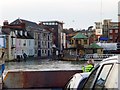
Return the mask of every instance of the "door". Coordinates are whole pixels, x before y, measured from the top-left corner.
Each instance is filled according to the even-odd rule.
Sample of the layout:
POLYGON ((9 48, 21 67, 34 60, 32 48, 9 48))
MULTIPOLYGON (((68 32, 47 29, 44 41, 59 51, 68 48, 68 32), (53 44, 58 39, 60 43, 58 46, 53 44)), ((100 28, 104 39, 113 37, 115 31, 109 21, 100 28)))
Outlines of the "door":
POLYGON ((41 54, 41 50, 38 50, 38 55, 40 58, 41 54))

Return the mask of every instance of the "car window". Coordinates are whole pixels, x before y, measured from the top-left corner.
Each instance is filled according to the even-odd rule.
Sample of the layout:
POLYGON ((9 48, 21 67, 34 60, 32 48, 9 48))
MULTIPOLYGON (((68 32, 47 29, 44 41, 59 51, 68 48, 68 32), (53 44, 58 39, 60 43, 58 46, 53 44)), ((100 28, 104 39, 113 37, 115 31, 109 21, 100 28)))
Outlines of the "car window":
POLYGON ((105 82, 104 86, 105 86, 105 88, 108 88, 109 90, 111 88, 115 89, 115 90, 120 90, 120 84, 118 84, 120 79, 118 79, 119 74, 120 70, 118 69, 120 64, 117 64, 118 63, 114 64, 114 67, 111 70, 106 80, 106 82, 105 82), (118 87, 119 89, 117 89, 118 87), (115 89, 116 88, 116 89, 115 89))
POLYGON ((82 88, 82 87, 87 79, 87 77, 85 78, 79 83, 78 88, 77 90, 83 89, 82 88))
POLYGON ((107 78, 109 74, 112 67, 112 64, 107 64, 109 65, 104 65, 102 68, 100 73, 95 83, 95 89, 98 88, 100 89, 101 87, 101 89, 104 88, 104 85, 107 78))
POLYGON ((83 90, 89 89, 90 88, 95 76, 97 71, 99 67, 98 65, 98 67, 94 69, 91 73, 90 77, 88 77, 88 78, 84 86, 83 85, 83 90))

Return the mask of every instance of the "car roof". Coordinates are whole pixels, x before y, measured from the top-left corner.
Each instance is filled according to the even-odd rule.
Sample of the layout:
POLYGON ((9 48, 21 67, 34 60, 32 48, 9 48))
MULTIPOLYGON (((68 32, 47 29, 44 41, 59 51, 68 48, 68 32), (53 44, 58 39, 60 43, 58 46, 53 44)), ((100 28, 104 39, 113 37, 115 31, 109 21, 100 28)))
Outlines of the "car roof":
POLYGON ((102 60, 102 62, 107 62, 105 61, 110 62, 116 62, 120 63, 120 55, 115 55, 117 56, 113 56, 102 60))

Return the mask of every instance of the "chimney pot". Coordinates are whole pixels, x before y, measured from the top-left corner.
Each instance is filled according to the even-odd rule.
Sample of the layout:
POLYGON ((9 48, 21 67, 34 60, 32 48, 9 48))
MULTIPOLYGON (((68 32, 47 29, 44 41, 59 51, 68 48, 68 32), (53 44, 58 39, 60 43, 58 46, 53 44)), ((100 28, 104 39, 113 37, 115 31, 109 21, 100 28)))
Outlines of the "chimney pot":
POLYGON ((9 24, 8 20, 5 20, 3 23, 3 25, 8 25, 9 24))

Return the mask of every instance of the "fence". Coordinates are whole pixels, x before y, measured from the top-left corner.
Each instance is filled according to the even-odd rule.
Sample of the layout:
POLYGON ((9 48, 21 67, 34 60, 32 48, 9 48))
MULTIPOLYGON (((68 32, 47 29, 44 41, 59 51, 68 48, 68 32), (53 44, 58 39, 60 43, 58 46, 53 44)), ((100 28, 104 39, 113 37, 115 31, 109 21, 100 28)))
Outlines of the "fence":
POLYGON ((96 60, 102 60, 109 57, 114 56, 116 55, 114 54, 86 54, 85 56, 85 60, 93 59, 96 60))

